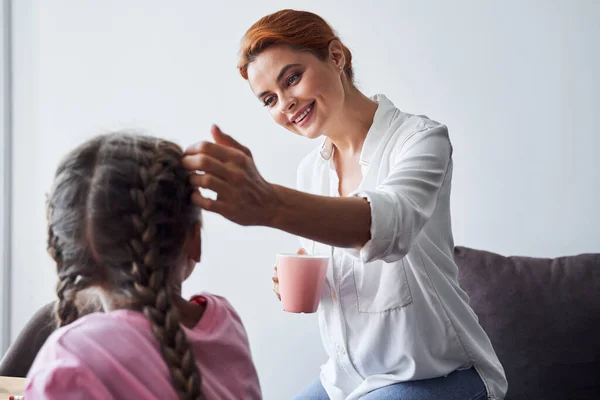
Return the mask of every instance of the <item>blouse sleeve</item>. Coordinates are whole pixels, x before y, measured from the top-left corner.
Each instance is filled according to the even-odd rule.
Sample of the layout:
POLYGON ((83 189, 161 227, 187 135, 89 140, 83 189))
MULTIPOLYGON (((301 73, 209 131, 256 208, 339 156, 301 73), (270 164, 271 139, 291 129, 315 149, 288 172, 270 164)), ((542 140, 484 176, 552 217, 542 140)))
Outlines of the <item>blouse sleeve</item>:
POLYGON ((359 255, 364 263, 376 260, 393 262, 402 258, 407 254, 415 239, 434 212, 439 192, 445 179, 451 160, 452 147, 450 143, 446 126, 441 125, 415 132, 404 141, 393 160, 390 173, 375 190, 367 190, 356 193, 357 196, 367 199, 371 208, 371 238, 360 250, 359 255))

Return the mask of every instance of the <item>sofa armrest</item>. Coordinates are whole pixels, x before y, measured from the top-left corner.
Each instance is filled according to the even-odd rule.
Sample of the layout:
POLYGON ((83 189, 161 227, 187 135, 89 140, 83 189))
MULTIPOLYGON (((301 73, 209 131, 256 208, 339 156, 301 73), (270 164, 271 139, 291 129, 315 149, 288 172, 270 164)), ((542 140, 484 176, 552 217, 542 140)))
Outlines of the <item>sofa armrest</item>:
POLYGON ((56 328, 56 321, 54 315, 55 301, 44 306, 34 314, 20 333, 14 342, 10 347, 0 362, 0 376, 22 377, 26 376, 38 352, 49 336, 56 328))

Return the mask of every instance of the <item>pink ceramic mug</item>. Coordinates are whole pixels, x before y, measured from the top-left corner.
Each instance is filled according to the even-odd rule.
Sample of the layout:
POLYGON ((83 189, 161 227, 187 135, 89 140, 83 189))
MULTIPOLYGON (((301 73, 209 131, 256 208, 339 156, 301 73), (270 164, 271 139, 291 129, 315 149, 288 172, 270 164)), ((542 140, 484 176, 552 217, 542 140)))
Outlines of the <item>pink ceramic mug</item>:
POLYGON ((330 257, 304 254, 277 254, 277 273, 279 281, 279 291, 283 308, 286 312, 301 313, 312 313, 316 312, 319 303, 328 266, 329 258, 330 257))

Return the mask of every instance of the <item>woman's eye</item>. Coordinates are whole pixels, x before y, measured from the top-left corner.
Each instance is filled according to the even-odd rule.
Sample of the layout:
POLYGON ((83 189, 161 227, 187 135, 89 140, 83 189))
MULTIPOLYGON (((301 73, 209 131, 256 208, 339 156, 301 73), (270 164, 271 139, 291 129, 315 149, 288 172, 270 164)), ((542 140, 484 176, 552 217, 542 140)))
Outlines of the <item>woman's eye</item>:
POLYGON ((274 102, 275 100, 273 96, 269 96, 271 97, 267 97, 264 101, 264 106, 271 106, 274 102))
POLYGON ((298 81, 300 74, 292 74, 287 80, 287 84, 290 85, 291 85, 298 81))

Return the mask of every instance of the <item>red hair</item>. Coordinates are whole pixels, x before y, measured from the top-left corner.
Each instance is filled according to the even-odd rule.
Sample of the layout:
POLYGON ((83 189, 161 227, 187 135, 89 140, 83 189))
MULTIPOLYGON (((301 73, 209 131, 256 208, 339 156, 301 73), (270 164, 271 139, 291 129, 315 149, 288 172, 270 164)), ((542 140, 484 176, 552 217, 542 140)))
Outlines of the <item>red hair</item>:
MULTIPOLYGON (((329 44, 334 40, 340 40, 331 26, 321 17, 311 12, 286 9, 266 16, 262 18, 249 28, 242 40, 238 68, 243 78, 248 79, 247 66, 262 52, 269 47, 275 45, 285 45, 297 51, 308 51, 324 62, 329 56, 329 44)), ((349 81, 353 81, 352 55, 349 49, 342 44, 345 60, 344 72, 349 81)))

